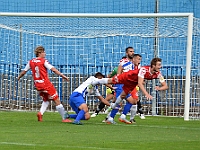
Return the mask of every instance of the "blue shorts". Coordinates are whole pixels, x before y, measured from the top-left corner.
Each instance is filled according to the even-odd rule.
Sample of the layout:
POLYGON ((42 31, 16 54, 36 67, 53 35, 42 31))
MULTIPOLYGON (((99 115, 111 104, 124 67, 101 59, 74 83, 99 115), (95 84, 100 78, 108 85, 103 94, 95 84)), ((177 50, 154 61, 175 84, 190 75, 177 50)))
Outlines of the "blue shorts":
POLYGON ((112 86, 117 87, 115 90, 116 94, 116 98, 120 95, 123 90, 123 88, 122 90, 123 84, 116 84, 112 86))
POLYGON ((83 99, 83 95, 82 94, 77 92, 73 92, 70 97, 69 99, 69 103, 72 108, 76 113, 77 114, 78 114, 80 110, 79 107, 81 104, 85 104, 86 103, 84 97, 83 99))

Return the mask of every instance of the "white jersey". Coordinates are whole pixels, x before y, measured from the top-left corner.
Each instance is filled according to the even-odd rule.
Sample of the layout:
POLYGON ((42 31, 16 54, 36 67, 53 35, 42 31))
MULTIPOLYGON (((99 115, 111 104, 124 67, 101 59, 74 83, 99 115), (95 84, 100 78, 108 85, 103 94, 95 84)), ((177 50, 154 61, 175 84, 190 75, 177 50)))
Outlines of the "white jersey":
POLYGON ((77 88, 73 91, 76 92, 77 92, 82 94, 83 96, 84 97, 88 95, 90 95, 101 96, 97 87, 98 86, 96 86, 91 83, 98 81, 98 78, 93 77, 95 76, 91 76, 77 88))
POLYGON ((129 59, 127 58, 122 59, 120 60, 120 64, 118 65, 122 66, 123 70, 123 72, 129 72, 127 71, 137 69, 141 68, 141 67, 140 63, 138 66, 135 66, 133 62, 129 61, 129 59))

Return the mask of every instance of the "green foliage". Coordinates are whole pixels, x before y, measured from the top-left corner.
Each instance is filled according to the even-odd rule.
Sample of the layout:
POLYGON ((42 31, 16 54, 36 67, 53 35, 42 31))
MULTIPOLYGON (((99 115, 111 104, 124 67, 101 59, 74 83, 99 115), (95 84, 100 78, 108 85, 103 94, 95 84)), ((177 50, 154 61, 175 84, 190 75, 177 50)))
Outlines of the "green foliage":
POLYGON ((43 117, 43 122, 38 122, 36 116, 36 112, 20 112, 0 111, 0 149, 5 150, 62 150, 66 149, 71 150, 79 150, 84 149, 97 150, 124 150, 126 149, 135 150, 189 150, 200 149, 200 121, 184 121, 183 118, 167 117, 157 117, 147 116, 145 120, 141 120, 137 115, 136 118, 137 123, 129 125, 117 122, 118 116, 116 116, 115 120, 118 124, 114 125, 110 125, 100 122, 104 119, 105 115, 100 115, 95 118, 92 118, 88 121, 82 121, 85 125, 75 125, 68 123, 62 123, 61 118, 58 113, 54 113, 46 112, 43 117))

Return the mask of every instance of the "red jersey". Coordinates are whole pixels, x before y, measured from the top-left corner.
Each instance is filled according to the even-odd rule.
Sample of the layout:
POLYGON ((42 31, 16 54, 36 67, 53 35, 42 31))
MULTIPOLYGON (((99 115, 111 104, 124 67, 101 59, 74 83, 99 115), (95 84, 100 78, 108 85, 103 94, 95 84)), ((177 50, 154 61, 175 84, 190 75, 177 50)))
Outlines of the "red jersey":
POLYGON ((44 58, 33 58, 33 59, 29 61, 24 70, 27 71, 30 69, 32 70, 32 75, 34 80, 34 84, 38 91, 39 90, 45 90, 43 89, 47 88, 53 84, 49 81, 47 69, 49 69, 49 70, 54 67, 53 66, 49 64, 49 62, 44 58))
POLYGON ((148 66, 144 66, 139 69, 135 70, 131 70, 127 72, 124 72, 124 73, 117 76, 115 76, 112 78, 112 82, 116 84, 124 84, 123 87, 123 89, 126 94, 130 92, 131 91, 132 91, 131 95, 134 97, 136 92, 133 91, 137 85, 138 83, 138 77, 141 77, 145 79, 150 80, 159 78, 160 82, 164 82, 165 81, 161 73, 160 72, 156 72, 153 74, 150 73, 150 68, 152 67, 148 66))
POLYGON ((161 81, 159 82, 163 82, 165 81, 163 76, 162 76, 161 72, 156 72, 153 74, 150 73, 150 66, 144 66, 139 69, 135 70, 131 70, 129 71, 114 77, 113 78, 113 82, 116 83, 124 84, 125 86, 125 84, 129 85, 138 83, 138 76, 148 80, 157 79, 157 78, 161 81))
POLYGON ((156 72, 153 74, 151 74, 150 69, 152 67, 148 66, 144 66, 140 68, 138 75, 139 77, 149 80, 155 79, 159 79, 161 83, 165 81, 164 77, 162 76, 161 72, 156 72))

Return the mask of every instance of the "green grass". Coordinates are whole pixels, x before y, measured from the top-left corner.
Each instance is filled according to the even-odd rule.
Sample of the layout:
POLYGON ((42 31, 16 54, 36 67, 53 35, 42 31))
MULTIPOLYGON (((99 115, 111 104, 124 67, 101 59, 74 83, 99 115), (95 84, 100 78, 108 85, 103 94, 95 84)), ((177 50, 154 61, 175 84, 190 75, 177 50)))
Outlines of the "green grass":
POLYGON ((46 112, 43 117, 44 122, 37 122, 36 113, 34 112, 12 112, 0 111, 0 149, 5 150, 62 150, 66 149, 71 150, 87 149, 94 150, 123 150, 127 149, 134 150, 196 150, 200 149, 200 121, 184 121, 183 118, 163 117, 147 116, 145 120, 141 120, 137 115, 136 118, 137 124, 133 124, 129 125, 118 122, 118 115, 115 119, 118 124, 114 125, 108 125, 101 122, 104 119, 105 115, 100 115, 95 118, 92 118, 88 121, 83 121, 84 125, 75 125, 68 123, 62 123, 58 113, 54 113, 46 112))

